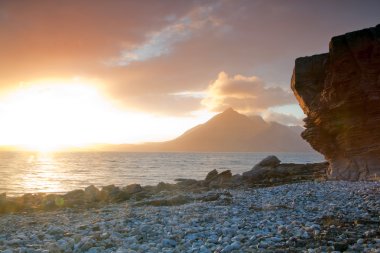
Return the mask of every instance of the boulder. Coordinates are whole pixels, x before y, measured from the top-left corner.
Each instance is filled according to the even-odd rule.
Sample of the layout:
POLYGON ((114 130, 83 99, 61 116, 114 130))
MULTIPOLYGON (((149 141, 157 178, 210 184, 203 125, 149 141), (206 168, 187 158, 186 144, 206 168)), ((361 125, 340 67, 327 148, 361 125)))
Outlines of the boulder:
MULTIPOLYGON (((63 201, 62 205, 72 207, 72 206, 76 206, 83 205, 85 201, 85 195, 84 190, 78 189, 76 190, 74 190, 67 193, 62 196, 63 201)), ((62 200, 56 200, 56 199, 54 200, 56 204, 62 202, 62 200)))
POLYGON ((232 176, 231 180, 231 184, 234 186, 239 186, 243 184, 243 179, 242 175, 238 174, 236 174, 232 176))
POLYGON ((243 173, 242 177, 242 181, 246 184, 253 186, 266 186, 282 184, 304 181, 324 179, 326 174, 328 163, 301 164, 285 163, 283 164, 275 162, 277 158, 273 156, 270 159, 266 158, 262 161, 256 165, 249 171, 243 173))
POLYGON ((95 185, 91 185, 87 187, 86 187, 84 191, 84 197, 87 202, 95 202, 100 200, 101 198, 99 189, 94 186, 95 185))
POLYGON ((139 192, 143 191, 143 189, 140 184, 131 184, 129 185, 128 185, 122 189, 123 191, 124 192, 131 195, 135 194, 139 192))
POLYGON ((225 187, 230 186, 231 178, 232 180, 232 175, 231 170, 226 170, 209 179, 206 183, 209 186, 207 187, 214 188, 225 187))
MULTIPOLYGON (((57 194, 49 194, 44 197, 43 202, 41 208, 44 210, 52 210, 58 208, 56 207, 60 207, 59 206, 55 204, 61 204, 62 202, 60 198, 62 196, 58 196, 57 194), (60 201, 57 201, 58 200, 60 201)), ((64 205, 64 202, 63 203, 64 205)))
POLYGON ((28 193, 27 193, 18 198, 17 196, 17 202, 19 203, 27 209, 30 209, 36 207, 41 206, 45 197, 45 195, 41 193, 34 194, 28 193))
POLYGON ((243 173, 243 177, 246 178, 248 177, 253 178, 259 178, 263 175, 269 171, 273 171, 272 168, 274 168, 278 166, 281 162, 276 156, 272 155, 268 156, 262 160, 257 164, 249 171, 243 173))
POLYGON ((121 201, 123 197, 122 190, 121 192, 120 188, 114 185, 103 186, 100 192, 101 199, 104 201, 110 202, 114 202, 121 201))
POLYGON ((275 167, 281 163, 281 162, 276 156, 272 155, 269 156, 265 158, 256 165, 256 166, 265 167, 275 167))
POLYGON ((214 178, 218 175, 218 171, 215 169, 211 171, 207 174, 207 175, 205 179, 205 181, 209 181, 214 178))
POLYGON ((249 171, 247 171, 242 174, 243 178, 258 178, 260 177, 265 173, 272 170, 272 168, 273 168, 279 165, 281 162, 276 156, 272 155, 268 156, 262 160, 257 164, 249 171))
POLYGON ((329 53, 296 59, 291 83, 291 87, 300 105, 307 117, 305 121, 305 130, 301 135, 316 150, 324 155, 329 164, 328 177, 332 179, 343 180, 380 180, 380 64, 380 25, 370 28, 353 32, 332 38, 329 47, 329 53))
POLYGON ((161 182, 160 182, 156 185, 158 186, 153 187, 156 193, 158 193, 162 191, 170 191, 175 190, 177 189, 177 185, 161 182))
POLYGON ((23 208, 24 206, 19 203, 18 202, 11 199, 7 199, 6 201, 1 204, 0 205, 0 213, 14 213, 19 212, 24 209, 23 208))
POLYGON ((191 189, 198 188, 199 182, 197 180, 193 179, 183 179, 182 178, 174 180, 177 182, 177 186, 178 186, 183 189, 191 189))

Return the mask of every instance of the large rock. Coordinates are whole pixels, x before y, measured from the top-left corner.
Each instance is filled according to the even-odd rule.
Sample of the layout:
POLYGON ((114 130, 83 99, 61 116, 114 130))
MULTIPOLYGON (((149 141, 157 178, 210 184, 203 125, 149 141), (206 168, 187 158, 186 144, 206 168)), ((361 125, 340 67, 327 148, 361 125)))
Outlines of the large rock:
POLYGON ((124 195, 120 188, 114 185, 103 186, 100 192, 100 197, 103 201, 110 202, 115 202, 123 200, 124 195))
POLYGON ((328 175, 330 179, 349 180, 379 180, 380 176, 380 24, 375 27, 354 32, 332 38, 329 49, 329 53, 296 59, 291 83, 291 87, 298 101, 307 117, 305 121, 306 130, 302 133, 302 137, 310 143, 313 148, 323 154, 330 164, 328 175))
POLYGON ((256 165, 249 171, 243 173, 242 178, 243 181, 250 186, 268 186, 291 183, 314 180, 321 180, 325 179, 326 171, 328 164, 326 163, 301 164, 285 163, 267 163, 268 159, 269 160, 275 161, 275 158, 279 161, 276 157, 272 157, 268 157, 256 165))
POLYGON ((209 172, 206 178, 205 182, 207 186, 211 188, 215 188, 226 187, 231 186, 230 181, 231 183, 232 175, 231 170, 225 170, 220 173, 218 173, 215 169, 215 173, 214 171, 209 172))
POLYGON ((60 198, 57 202, 57 200, 55 200, 56 205, 58 203, 59 205, 71 207, 84 205, 83 204, 85 199, 85 194, 84 190, 80 189, 76 189, 78 190, 74 190, 67 193, 62 196, 62 201, 60 198))
POLYGON ((89 185, 91 186, 86 187, 84 191, 84 196, 86 201, 88 202, 92 202, 99 201, 101 199, 100 194, 100 190, 93 185, 89 185))
POLYGON ((280 164, 281 162, 276 156, 272 155, 270 156, 269 156, 265 158, 260 162, 255 166, 259 166, 274 167, 280 164))
POLYGON ((219 174, 217 170, 215 169, 211 171, 207 174, 207 175, 205 179, 205 181, 210 181, 214 178, 219 174))
POLYGON ((243 175, 244 178, 258 178, 262 177, 262 175, 267 173, 267 171, 273 171, 273 167, 274 168, 280 164, 281 162, 276 156, 272 155, 268 156, 262 160, 257 164, 249 171, 244 172, 243 175))
POLYGON ((143 191, 143 189, 140 184, 130 184, 123 188, 123 191, 127 193, 133 195, 131 194, 135 194, 137 193, 143 191))

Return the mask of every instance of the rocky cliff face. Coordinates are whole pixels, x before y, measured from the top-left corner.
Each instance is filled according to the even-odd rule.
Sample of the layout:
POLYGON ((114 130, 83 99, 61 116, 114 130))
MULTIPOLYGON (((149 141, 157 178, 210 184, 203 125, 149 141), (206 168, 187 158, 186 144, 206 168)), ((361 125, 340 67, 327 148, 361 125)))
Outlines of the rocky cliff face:
POLYGON ((353 32, 332 38, 329 48, 329 53, 296 59, 291 83, 291 87, 298 101, 306 115, 305 124, 306 129, 301 136, 310 143, 313 148, 323 154, 330 163, 329 174, 330 179, 353 180, 380 180, 380 24, 375 27, 353 32))

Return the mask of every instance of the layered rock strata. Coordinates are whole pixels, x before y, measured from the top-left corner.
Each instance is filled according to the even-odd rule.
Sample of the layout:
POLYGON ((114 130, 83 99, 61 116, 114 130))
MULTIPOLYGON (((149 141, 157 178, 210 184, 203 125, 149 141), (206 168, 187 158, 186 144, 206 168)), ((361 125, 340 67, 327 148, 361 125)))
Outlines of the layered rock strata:
POLYGON ((380 25, 370 28, 353 32, 332 38, 329 47, 329 53, 296 59, 291 83, 291 87, 301 107, 306 115, 305 124, 306 129, 301 136, 316 150, 324 155, 326 159, 330 164, 328 173, 329 179, 348 180, 380 180, 380 25))

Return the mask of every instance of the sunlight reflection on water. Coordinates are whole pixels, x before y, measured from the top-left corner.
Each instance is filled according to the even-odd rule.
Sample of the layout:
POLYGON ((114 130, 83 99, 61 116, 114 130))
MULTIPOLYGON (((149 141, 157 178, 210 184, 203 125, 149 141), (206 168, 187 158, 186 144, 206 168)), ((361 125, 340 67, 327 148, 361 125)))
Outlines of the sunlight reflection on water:
POLYGON ((28 189, 35 190, 41 192, 62 192, 65 190, 64 183, 67 179, 57 165, 54 159, 53 154, 47 153, 38 153, 29 155, 27 162, 29 166, 26 167, 24 176, 20 184, 22 185, 24 189, 28 189))
MULTIPOLYGON (((0 152, 0 192, 7 192, 10 196, 30 192, 63 192, 84 187, 93 184, 99 187, 111 184, 122 186, 133 183, 138 183, 144 185, 152 185, 161 182, 173 182, 177 178, 186 178, 203 179, 208 172, 213 169, 226 168, 231 169, 233 173, 241 173, 250 169, 255 164, 265 157, 270 153, 106 153, 101 152, 83 153, 33 153, 11 152, 0 152)), ((276 155, 284 162, 305 163, 323 161, 323 157, 316 153, 271 153, 276 155)))

